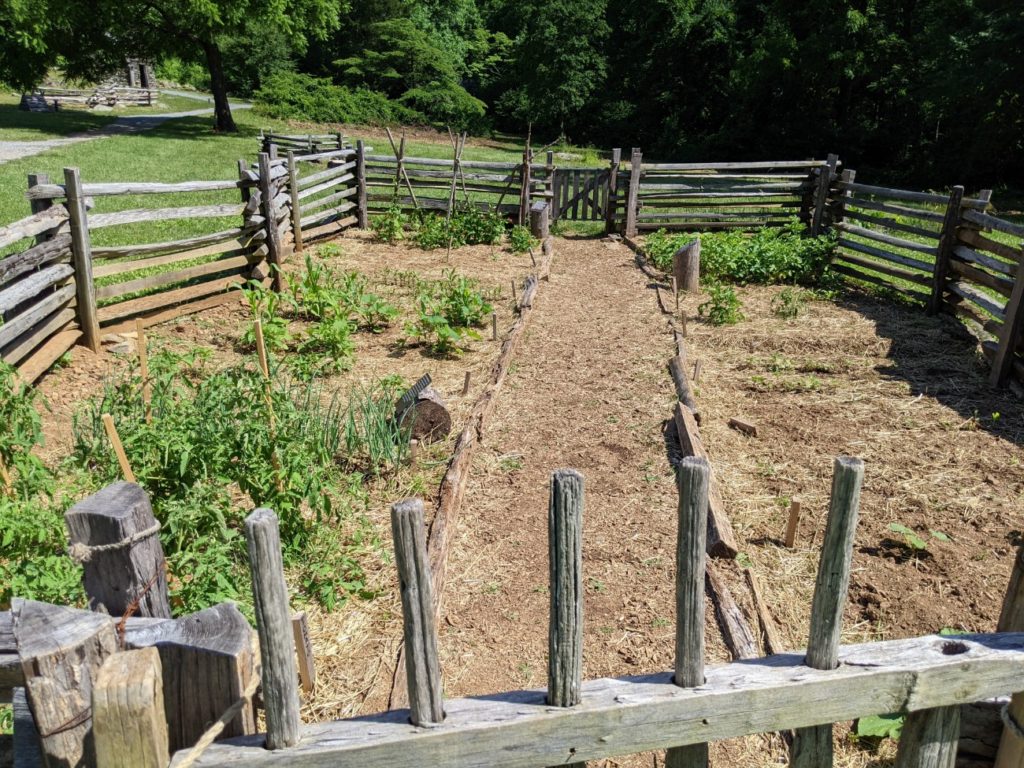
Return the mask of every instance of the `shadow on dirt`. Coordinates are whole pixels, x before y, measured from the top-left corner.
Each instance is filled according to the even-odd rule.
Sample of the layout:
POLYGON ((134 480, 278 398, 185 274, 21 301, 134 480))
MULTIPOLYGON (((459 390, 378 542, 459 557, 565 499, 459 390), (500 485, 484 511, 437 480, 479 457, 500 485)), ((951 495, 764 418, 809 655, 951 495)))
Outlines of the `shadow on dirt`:
POLYGON ((887 356, 890 363, 877 368, 879 374, 887 379, 905 381, 909 386, 909 397, 929 396, 956 412, 961 421, 950 427, 950 440, 956 440, 956 432, 980 429, 1018 445, 1024 444, 1024 409, 1020 400, 1008 389, 995 389, 988 384, 989 365, 983 356, 977 338, 959 321, 946 315, 928 316, 922 307, 897 303, 889 299, 850 289, 836 301, 840 305, 874 321, 878 337, 890 340, 887 356))

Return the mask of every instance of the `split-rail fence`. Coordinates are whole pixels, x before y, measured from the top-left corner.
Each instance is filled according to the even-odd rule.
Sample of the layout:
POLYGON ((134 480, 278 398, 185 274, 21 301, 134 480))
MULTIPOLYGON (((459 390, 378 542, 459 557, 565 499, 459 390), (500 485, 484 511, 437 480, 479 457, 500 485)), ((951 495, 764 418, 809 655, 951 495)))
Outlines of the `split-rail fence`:
POLYGON ((350 226, 367 227, 370 215, 397 206, 406 211, 446 211, 457 206, 478 205, 526 223, 534 204, 544 204, 550 221, 594 222, 631 239, 647 231, 752 230, 800 219, 812 234, 835 233, 837 246, 834 269, 852 279, 897 291, 934 313, 948 313, 975 323, 992 364, 991 382, 1000 387, 1013 378, 1024 382, 1024 225, 992 215, 991 191, 983 190, 970 198, 960 186, 945 194, 866 185, 833 154, 822 160, 691 163, 649 163, 637 147, 627 159, 615 148, 606 167, 560 167, 553 151, 540 158, 527 150, 519 162, 463 160, 464 139, 454 139, 451 159, 406 156, 404 140, 383 155, 338 133, 296 136, 262 132, 259 163, 241 164, 233 178, 172 183, 91 183, 69 168, 61 184, 38 174, 29 177, 28 198, 33 215, 0 229, 0 359, 20 367, 26 380, 36 378, 77 341, 96 349, 102 333, 125 329, 139 317, 148 324, 231 300, 228 290, 249 279, 269 281, 289 254, 313 239, 334 234, 350 226), (152 241, 163 219, 202 219, 215 227, 187 239, 152 241), (174 206, 124 209, 142 195, 176 195, 174 206), (104 245, 105 230, 114 226, 138 236, 138 245, 104 245))

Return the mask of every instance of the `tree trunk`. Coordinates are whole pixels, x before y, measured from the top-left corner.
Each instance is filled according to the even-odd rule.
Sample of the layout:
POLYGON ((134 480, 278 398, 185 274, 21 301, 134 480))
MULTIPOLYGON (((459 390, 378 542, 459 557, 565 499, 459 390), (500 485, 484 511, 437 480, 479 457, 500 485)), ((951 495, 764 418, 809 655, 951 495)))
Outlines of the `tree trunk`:
POLYGON ((219 49, 215 43, 208 43, 203 46, 210 76, 211 90, 214 98, 215 128, 218 132, 237 132, 237 128, 233 119, 228 99, 221 55, 219 49))

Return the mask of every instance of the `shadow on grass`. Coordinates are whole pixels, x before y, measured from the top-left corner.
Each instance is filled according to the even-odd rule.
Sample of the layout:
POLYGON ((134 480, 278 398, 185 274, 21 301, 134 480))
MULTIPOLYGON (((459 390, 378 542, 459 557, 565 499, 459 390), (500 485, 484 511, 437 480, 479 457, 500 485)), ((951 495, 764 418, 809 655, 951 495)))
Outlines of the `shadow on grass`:
POLYGON ((83 110, 71 110, 60 112, 37 113, 22 110, 15 104, 2 104, 0 108, 0 139, 7 139, 3 135, 4 130, 16 133, 8 140, 17 141, 30 141, 57 136, 64 137, 74 134, 97 130, 116 120, 114 115, 83 110), (34 133, 40 134, 37 138, 34 133))

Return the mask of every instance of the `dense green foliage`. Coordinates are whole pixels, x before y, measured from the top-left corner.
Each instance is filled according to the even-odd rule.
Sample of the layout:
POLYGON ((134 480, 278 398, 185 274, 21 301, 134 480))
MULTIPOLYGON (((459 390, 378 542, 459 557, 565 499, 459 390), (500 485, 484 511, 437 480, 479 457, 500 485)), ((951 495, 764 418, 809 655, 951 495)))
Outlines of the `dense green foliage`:
POLYGON ((826 7, 786 0, 653 0, 641 3, 618 0, 452 0, 295 0, 251 5, 241 0, 77 3, 72 0, 12 0, 0 9, 0 80, 30 84, 62 53, 70 73, 88 75, 113 65, 124 52, 164 56, 163 72, 216 89, 215 69, 226 87, 241 95, 255 92, 269 114, 329 122, 430 122, 477 131, 493 128, 524 134, 529 126, 545 142, 561 134, 602 147, 643 146, 647 157, 680 160, 796 158, 839 152, 850 168, 908 183, 990 185, 1024 178, 1024 4, 1002 0, 925 0, 912 4, 893 0, 842 0, 826 7))
POLYGON ((493 308, 479 291, 476 282, 452 270, 447 270, 442 280, 431 282, 421 281, 418 286, 417 304, 418 312, 416 319, 406 325, 407 340, 426 345, 436 354, 443 356, 461 356, 468 340, 480 338, 475 328, 481 327, 493 308))
MULTIPOLYGON (((701 279, 708 282, 758 283, 762 284, 783 283, 817 284, 825 277, 834 245, 831 236, 810 237, 804 236, 804 226, 795 218, 786 227, 762 228, 749 235, 739 230, 727 230, 700 234, 701 246, 701 279)), ((697 235, 687 234, 671 235, 661 229, 645 238, 644 252, 658 267, 667 271, 672 269, 672 256, 678 248, 694 239, 697 235)))

